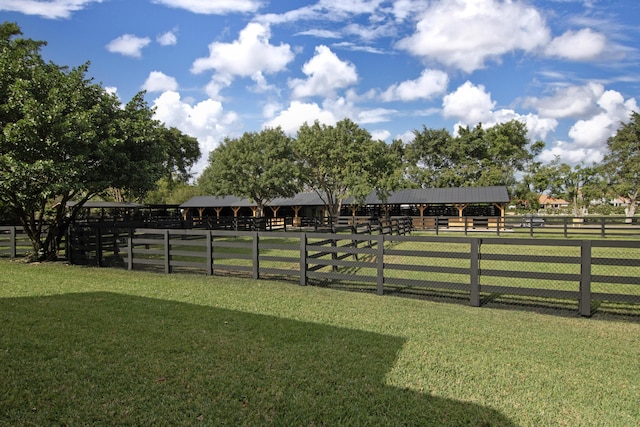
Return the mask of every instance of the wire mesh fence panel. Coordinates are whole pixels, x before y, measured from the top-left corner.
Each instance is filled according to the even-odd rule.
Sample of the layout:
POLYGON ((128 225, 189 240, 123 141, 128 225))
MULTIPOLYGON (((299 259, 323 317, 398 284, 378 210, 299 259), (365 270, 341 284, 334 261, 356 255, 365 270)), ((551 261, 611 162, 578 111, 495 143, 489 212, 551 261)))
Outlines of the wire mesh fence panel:
POLYGON ((591 296, 593 303, 599 310, 616 311, 626 311, 634 304, 640 303, 640 242, 634 241, 593 241, 592 245, 591 264, 591 296))
POLYGON ((313 281, 325 282, 329 281, 341 283, 355 283, 361 285, 366 285, 372 289, 376 286, 378 274, 377 253, 377 244, 378 240, 377 236, 350 234, 310 233, 307 238, 305 258, 306 270, 306 277, 313 281))
POLYGON ((479 264, 480 289, 484 302, 505 299, 527 301, 553 300, 566 306, 578 306, 581 275, 581 246, 579 241, 523 239, 483 239, 480 247, 479 264))
POLYGON ((33 252, 33 247, 29 238, 21 226, 8 226, 6 227, 0 227, 0 257, 7 257, 12 258, 21 257, 25 257, 33 252))
POLYGON ((384 282, 385 292, 415 292, 419 290, 426 291, 437 289, 468 298, 470 287, 470 240, 463 238, 454 238, 419 236, 391 236, 385 238, 384 259, 384 282))
POLYGON ((213 273, 231 273, 254 274, 254 265, 257 267, 255 260, 257 253, 254 249, 254 243, 257 235, 255 232, 229 231, 211 231, 212 240, 213 273))
POLYGON ((266 275, 291 277, 295 277, 299 278, 302 267, 301 256, 301 241, 304 245, 304 235, 301 233, 259 233, 259 273, 261 278, 266 275))

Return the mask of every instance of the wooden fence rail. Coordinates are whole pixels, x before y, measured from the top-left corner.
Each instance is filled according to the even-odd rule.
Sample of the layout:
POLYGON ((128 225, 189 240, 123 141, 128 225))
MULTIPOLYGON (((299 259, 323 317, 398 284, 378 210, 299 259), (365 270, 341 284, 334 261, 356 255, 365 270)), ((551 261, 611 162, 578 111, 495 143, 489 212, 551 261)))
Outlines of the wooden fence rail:
MULTIPOLYGON (((604 304, 640 304, 640 240, 586 239, 566 239, 416 235, 403 234, 397 223, 394 234, 343 232, 339 233, 246 231, 127 228, 107 229, 86 227, 69 234, 68 255, 71 262, 136 269, 152 269, 163 273, 184 272, 199 272, 207 275, 222 274, 245 274, 255 279, 272 277, 293 278, 302 285, 331 283, 368 289, 381 295, 412 291, 445 294, 467 299, 472 306, 480 306, 497 299, 514 300, 560 300, 574 304, 581 315, 590 316, 594 307, 604 304)), ((29 251, 30 243, 19 227, 2 227, 0 231, 0 256, 16 257, 29 251)))
POLYGON ((640 304, 640 241, 531 239, 521 238, 488 238, 318 233, 289 233, 137 229, 127 238, 126 251, 122 255, 127 268, 153 268, 166 273, 198 270, 207 274, 245 273, 255 279, 273 276, 296 278, 301 285, 325 282, 349 283, 367 287, 381 295, 409 288, 439 290, 466 295, 471 306, 480 306, 497 295, 504 296, 570 300, 575 302, 581 315, 590 317, 594 306, 603 302, 640 304))

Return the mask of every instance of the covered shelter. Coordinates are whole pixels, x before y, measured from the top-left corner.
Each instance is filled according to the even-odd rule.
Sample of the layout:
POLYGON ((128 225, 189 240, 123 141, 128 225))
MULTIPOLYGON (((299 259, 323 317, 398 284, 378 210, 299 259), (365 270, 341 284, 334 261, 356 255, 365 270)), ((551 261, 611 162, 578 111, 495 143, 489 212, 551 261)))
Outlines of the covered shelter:
MULTIPOLYGON (((377 217, 412 216, 415 228, 431 228, 435 223, 435 218, 448 217, 448 227, 465 226, 492 226, 498 223, 498 218, 504 219, 505 209, 510 200, 506 187, 502 186, 484 187, 433 188, 421 189, 406 189, 391 193, 387 200, 383 201, 373 192, 367 196, 363 203, 357 203, 352 199, 348 199, 343 202, 342 215, 356 217, 377 217), (466 217, 478 217, 475 221, 466 217)), ((197 196, 179 206, 183 209, 184 219, 214 216, 219 219, 223 217, 256 216, 257 205, 252 200, 231 196, 197 196)), ((292 217, 294 226, 300 223, 300 218, 309 217, 326 217, 326 210, 323 200, 314 192, 303 192, 289 198, 277 198, 266 204, 265 215, 274 218, 292 217)))

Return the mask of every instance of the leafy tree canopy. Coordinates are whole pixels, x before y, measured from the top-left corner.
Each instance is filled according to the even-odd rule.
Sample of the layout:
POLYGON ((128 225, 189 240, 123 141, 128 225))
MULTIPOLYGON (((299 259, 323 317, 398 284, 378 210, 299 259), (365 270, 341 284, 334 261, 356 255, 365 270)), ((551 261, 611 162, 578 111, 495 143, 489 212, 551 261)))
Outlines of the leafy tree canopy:
POLYGON ((109 188, 124 188, 140 197, 152 188, 170 164, 166 148, 158 139, 160 124, 152 119, 152 112, 139 93, 123 109, 117 98, 86 77, 88 64, 69 69, 43 60, 38 51, 45 43, 22 38, 19 27, 12 23, 3 23, 0 30, 0 202, 18 218, 32 241, 35 259, 56 259, 59 244, 70 222, 74 220, 85 201, 109 188), (73 199, 80 202, 69 209, 67 203, 73 199))
POLYGON ((405 154, 407 163, 406 175, 408 180, 423 188, 436 187, 482 186, 503 185, 512 187, 516 184, 515 173, 524 171, 545 145, 541 141, 531 144, 527 137, 526 125, 515 120, 484 129, 480 123, 472 129, 468 127, 460 127, 457 136, 453 136, 445 129, 436 130, 423 127, 422 131, 414 130, 414 140, 407 145, 405 154))
POLYGON ((615 135, 608 139, 607 143, 608 149, 608 153, 603 160, 602 172, 614 196, 629 199, 630 203, 626 212, 629 217, 634 217, 639 202, 640 190, 640 113, 634 112, 631 116, 630 121, 622 125, 615 135))
POLYGON ((279 127, 274 129, 266 129, 259 132, 246 132, 240 138, 234 139, 226 138, 221 145, 211 152, 209 156, 209 164, 198 180, 198 185, 203 192, 219 196, 230 195, 252 199, 256 204, 258 209, 257 216, 263 216, 263 209, 273 199, 279 197, 291 197, 300 189, 295 169, 293 165, 292 140, 279 127))
POLYGON ((382 199, 386 199, 389 193, 400 185, 400 170, 401 160, 398 149, 395 145, 389 146, 381 141, 374 141, 368 132, 349 119, 344 119, 334 126, 322 125, 317 121, 312 125, 305 124, 299 129, 295 143, 296 158, 302 180, 306 187, 315 191, 324 202, 331 216, 338 216, 343 200, 352 196, 356 202, 362 202, 374 189, 382 199))

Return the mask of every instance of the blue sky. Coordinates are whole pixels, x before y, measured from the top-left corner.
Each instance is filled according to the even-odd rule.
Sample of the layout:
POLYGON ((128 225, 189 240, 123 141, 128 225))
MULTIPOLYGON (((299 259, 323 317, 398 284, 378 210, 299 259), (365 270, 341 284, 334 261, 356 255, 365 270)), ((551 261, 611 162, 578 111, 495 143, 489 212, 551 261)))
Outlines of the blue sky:
POLYGON ((562 162, 573 164, 600 161, 606 149, 606 141, 640 104, 640 2, 629 0, 169 0, 0 0, 0 19, 17 22, 26 37, 49 42, 41 53, 59 65, 77 66, 90 60, 89 75, 127 102, 142 89, 159 120, 199 139, 203 155, 194 172, 203 170, 208 153, 224 138, 279 125, 293 136, 302 123, 317 120, 330 125, 348 116, 375 136, 388 142, 398 138, 409 142, 416 128, 445 128, 454 133, 458 125, 491 125, 515 118, 527 124, 531 141, 544 140, 548 148, 539 157, 544 163, 559 156, 562 162))

